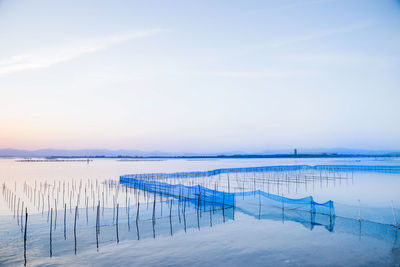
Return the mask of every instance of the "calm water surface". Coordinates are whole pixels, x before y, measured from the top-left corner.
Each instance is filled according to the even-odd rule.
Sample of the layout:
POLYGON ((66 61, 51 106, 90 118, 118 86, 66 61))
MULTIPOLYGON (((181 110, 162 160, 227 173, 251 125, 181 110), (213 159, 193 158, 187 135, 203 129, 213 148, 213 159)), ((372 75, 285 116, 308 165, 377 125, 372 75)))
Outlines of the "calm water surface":
MULTIPOLYGON (((77 225, 76 244, 73 235, 74 209, 66 202, 66 234, 64 239, 63 226, 63 205, 57 203, 49 205, 58 209, 57 227, 52 230, 52 257, 49 256, 49 230, 47 200, 43 201, 38 208, 25 197, 29 212, 27 245, 26 254, 27 266, 65 265, 82 266, 140 265, 151 266, 246 266, 398 266, 400 262, 400 250, 396 231, 388 225, 364 223, 360 225, 358 220, 337 219, 333 222, 326 218, 308 219, 310 214, 265 208, 261 213, 229 210, 197 213, 195 208, 188 204, 184 218, 180 217, 182 207, 175 202, 170 206, 170 199, 157 199, 156 209, 157 219, 153 225, 151 218, 153 203, 144 196, 139 197, 141 218, 136 226, 135 219, 137 208, 137 198, 129 195, 130 211, 126 207, 128 195, 109 193, 114 199, 107 199, 102 211, 98 250, 96 244, 96 210, 93 206, 92 199, 102 201, 101 191, 98 197, 87 194, 88 203, 79 206, 77 225), (116 241, 115 215, 114 201, 121 204, 119 212, 118 245, 116 241)), ((15 159, 0 159, 0 182, 12 190, 22 201, 24 183, 39 187, 39 183, 54 185, 75 181, 76 186, 82 178, 84 186, 94 186, 96 179, 100 185, 105 180, 118 180, 119 176, 125 174, 159 172, 204 171, 222 168, 281 165, 319 165, 323 164, 344 165, 400 165, 400 160, 396 158, 385 159, 379 158, 353 159, 247 159, 191 160, 181 159, 154 161, 122 161, 111 159, 97 159, 89 163, 83 162, 20 162, 15 159)), ((287 189, 279 187, 279 194, 292 198, 300 198, 312 195, 317 203, 332 200, 339 205, 389 210, 388 216, 392 219, 390 212, 393 208, 395 215, 400 205, 400 173, 348 172, 333 175, 347 179, 331 179, 321 184, 319 180, 287 189)), ((18 217, 2 196, 0 203, 0 265, 24 265, 24 244, 18 217)), ((277 194, 277 188, 270 187, 270 193, 277 194)))

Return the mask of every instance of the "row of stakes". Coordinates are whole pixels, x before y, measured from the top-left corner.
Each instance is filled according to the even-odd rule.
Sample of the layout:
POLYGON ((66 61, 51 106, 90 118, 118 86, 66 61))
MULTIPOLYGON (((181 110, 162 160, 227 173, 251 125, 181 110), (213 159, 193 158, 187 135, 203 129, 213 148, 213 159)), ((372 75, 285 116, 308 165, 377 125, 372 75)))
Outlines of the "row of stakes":
MULTIPOLYGON (((53 228, 56 229, 58 212, 57 205, 58 194, 60 186, 58 188, 57 195, 54 199, 54 210, 51 206, 50 195, 54 196, 56 182, 53 183, 53 190, 50 192, 50 185, 46 182, 40 185, 39 191, 36 187, 37 184, 35 180, 35 188, 25 182, 23 187, 24 199, 34 203, 34 211, 36 208, 39 212, 41 207, 43 216, 44 210, 44 196, 47 192, 47 200, 48 212, 47 221, 50 222, 50 258, 53 254, 52 248, 53 232, 53 228), (36 203, 36 195, 38 200, 36 203)), ((26 266, 26 248, 27 236, 28 214, 28 206, 21 197, 17 197, 16 182, 14 185, 14 190, 12 190, 3 183, 2 188, 3 195, 19 226, 24 235, 24 263, 26 266)), ((119 232, 118 228, 119 222, 119 205, 116 201, 118 198, 118 193, 122 187, 116 181, 108 180, 103 183, 107 189, 107 193, 111 192, 108 188, 116 187, 113 199, 113 224, 115 221, 117 243, 119 243, 119 232)), ((77 205, 75 206, 74 223, 74 251, 76 255, 77 250, 76 234, 77 228, 77 219, 79 216, 78 208, 82 185, 82 179, 79 186, 79 192, 77 195, 77 205)), ((96 243, 97 251, 99 248, 100 220, 100 214, 101 204, 99 199, 97 205, 92 209, 96 208, 96 243)), ((134 188, 134 194, 137 202, 136 223, 138 239, 139 239, 139 225, 138 225, 140 205, 140 190, 134 188)), ((183 213, 184 229, 186 233, 186 218, 185 214, 187 197, 179 196, 179 202, 183 201, 183 213)), ((93 190, 93 182, 88 180, 85 187, 85 195, 86 193, 86 186, 92 189, 92 195, 95 196, 94 191, 98 191, 100 187, 96 180, 96 185, 93 190)), ((153 224, 153 235, 155 239, 154 225, 155 223, 156 192, 154 192, 153 203, 153 214, 152 218, 153 224)), ((64 219, 64 238, 66 241, 66 222, 67 204, 64 200, 63 195, 64 219)), ((128 199, 128 187, 124 187, 126 194, 126 200, 129 204, 126 206, 128 214, 128 225, 129 221, 130 197, 128 199)), ((153 194, 149 191, 143 190, 143 195, 149 205, 149 200, 153 194)), ((77 187, 77 183, 72 180, 71 187, 68 182, 66 188, 73 190, 77 187)), ((69 195, 70 210, 71 212, 72 201, 74 194, 70 191, 69 195)), ((170 219, 171 221, 173 201, 172 198, 169 203, 170 207, 170 219)), ((86 204, 86 216, 88 213, 88 206, 89 200, 87 197, 86 204)), ((180 209, 180 202, 178 208, 179 221, 181 221, 179 207, 180 209)), ((223 221, 225 221, 224 209, 225 205, 223 203, 223 221)), ((104 190, 103 192, 103 216, 104 214, 104 190)), ((210 217, 210 223, 212 227, 212 220, 210 217)), ((171 236, 172 234, 172 221, 171 223, 171 236)), ((62 186, 65 188, 65 181, 62 186)), ((197 208, 198 213, 201 209, 197 208)), ((200 229, 199 222, 197 227, 200 229)), ((129 188, 130 192, 133 188, 129 188)), ((162 194, 161 196, 161 204, 162 202, 162 194)))

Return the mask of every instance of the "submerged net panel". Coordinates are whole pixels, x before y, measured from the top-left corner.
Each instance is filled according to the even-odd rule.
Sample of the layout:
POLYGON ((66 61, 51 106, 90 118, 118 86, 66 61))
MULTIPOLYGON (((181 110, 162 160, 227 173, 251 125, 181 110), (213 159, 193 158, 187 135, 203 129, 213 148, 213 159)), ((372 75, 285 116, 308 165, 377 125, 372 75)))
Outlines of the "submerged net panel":
POLYGON ((368 221, 382 224, 386 224, 400 226, 399 224, 400 214, 400 210, 396 208, 392 207, 372 207, 360 205, 357 206, 353 205, 349 205, 335 202, 335 206, 336 210, 336 215, 344 218, 353 219, 358 221, 362 220, 363 221, 368 221))
POLYGON ((400 245, 398 238, 398 234, 400 234, 400 230, 392 225, 362 220, 362 221, 349 218, 335 217, 335 224, 334 231, 337 232, 349 233, 354 235, 358 235, 359 237, 366 236, 372 237, 379 240, 384 240, 392 243, 394 248, 398 248, 400 245))

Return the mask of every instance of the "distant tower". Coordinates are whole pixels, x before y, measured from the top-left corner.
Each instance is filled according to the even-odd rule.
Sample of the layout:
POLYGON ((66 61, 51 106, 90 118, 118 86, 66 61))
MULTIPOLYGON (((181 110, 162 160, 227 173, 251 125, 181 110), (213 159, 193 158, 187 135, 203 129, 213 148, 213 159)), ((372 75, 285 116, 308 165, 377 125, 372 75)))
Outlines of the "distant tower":
POLYGON ((294 156, 297 156, 297 149, 294 149, 294 156))

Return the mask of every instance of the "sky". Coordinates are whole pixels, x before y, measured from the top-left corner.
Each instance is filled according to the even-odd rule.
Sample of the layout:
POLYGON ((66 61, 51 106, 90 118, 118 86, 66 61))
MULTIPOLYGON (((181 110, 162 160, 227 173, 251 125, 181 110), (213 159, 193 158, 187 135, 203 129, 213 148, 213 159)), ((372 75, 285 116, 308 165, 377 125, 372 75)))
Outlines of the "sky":
POLYGON ((47 148, 68 149, 127 149, 190 152, 243 151, 251 153, 266 150, 296 148, 333 148, 340 147, 379 150, 400 150, 400 0, 284 0, 276 1, 204 0, 114 1, 0 0, 0 148, 35 149, 47 148))

